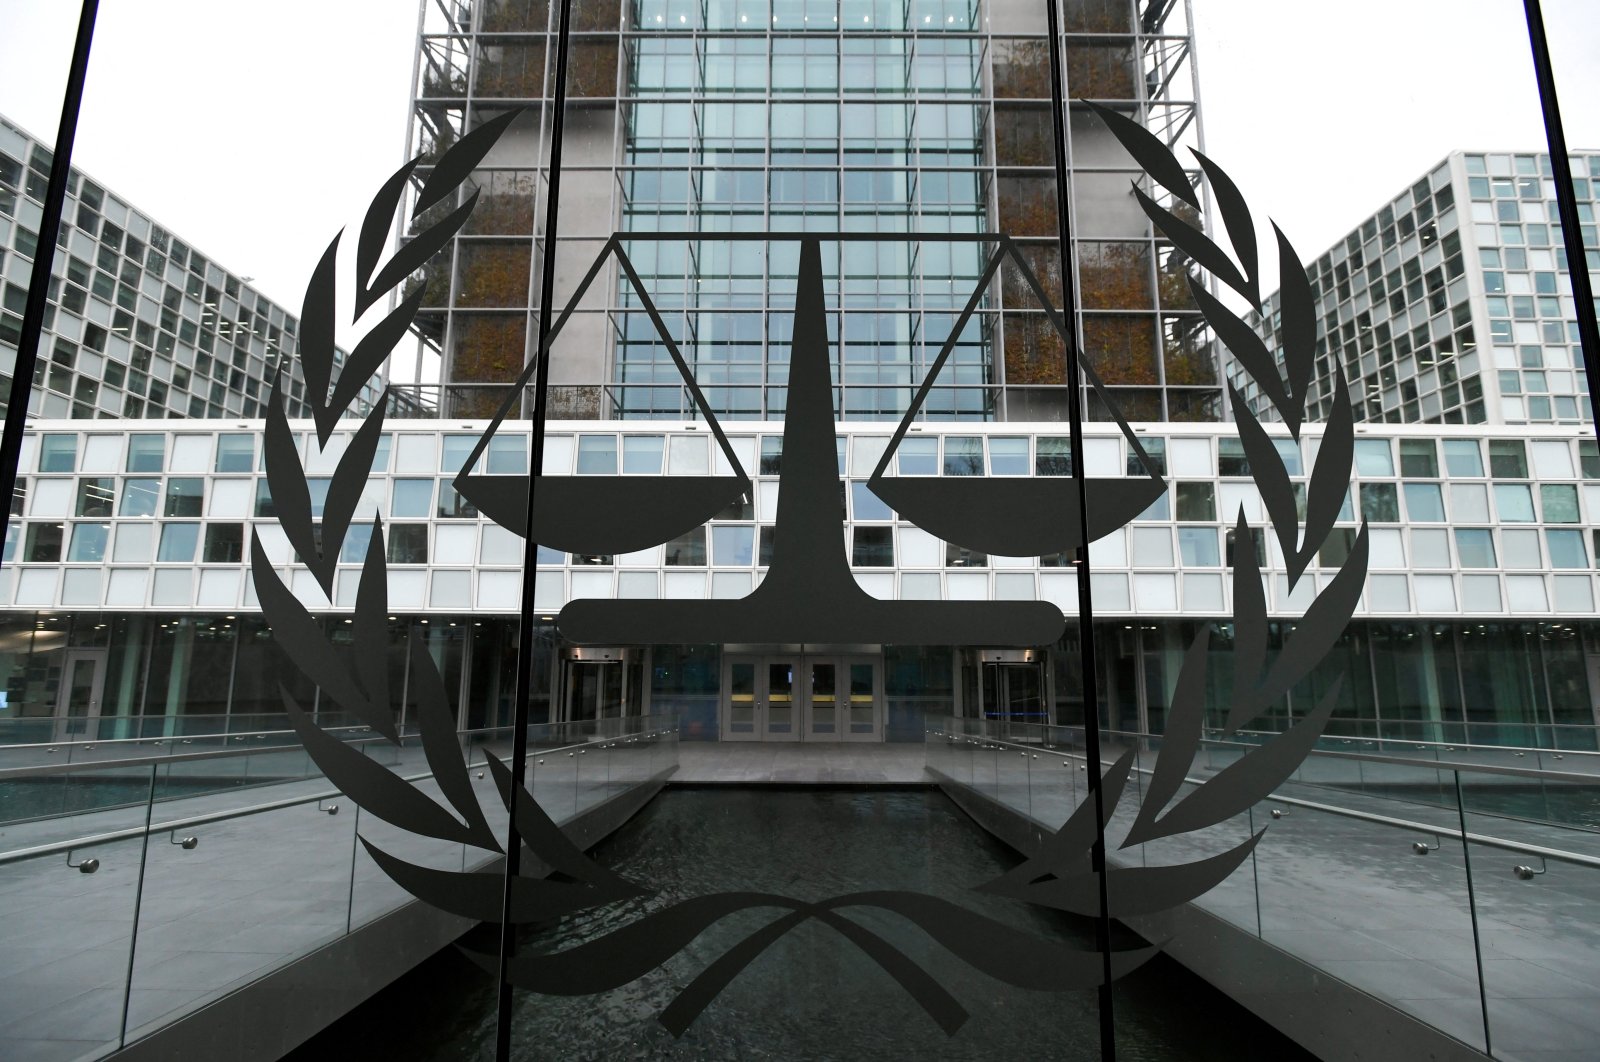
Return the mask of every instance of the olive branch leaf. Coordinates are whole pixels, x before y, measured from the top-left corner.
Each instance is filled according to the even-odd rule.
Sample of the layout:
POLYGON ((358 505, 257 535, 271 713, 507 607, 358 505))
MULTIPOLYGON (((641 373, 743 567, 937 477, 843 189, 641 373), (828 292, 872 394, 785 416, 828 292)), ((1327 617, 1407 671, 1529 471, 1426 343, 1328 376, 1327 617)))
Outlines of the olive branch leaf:
MULTIPOLYGON (((1305 716, 1180 798, 1203 737, 1211 630, 1203 626, 1182 659, 1160 752, 1121 848, 1213 827, 1243 813, 1282 784, 1306 757, 1327 726, 1342 686, 1338 679, 1305 716)), ((1241 508, 1235 521, 1233 570, 1234 682, 1223 734, 1230 735, 1263 712, 1315 669, 1341 635, 1362 593, 1368 562, 1368 530, 1363 522, 1344 565, 1314 600, 1274 658, 1268 659, 1269 614, 1250 524, 1241 508)), ((1293 591, 1333 529, 1350 482, 1354 443, 1352 414, 1343 375, 1335 372, 1334 400, 1309 481, 1303 526, 1288 469, 1266 429, 1237 388, 1229 386, 1230 405, 1250 469, 1287 568, 1288 588, 1293 591)), ((1253 379, 1298 446, 1306 422, 1316 349, 1314 297, 1298 256, 1275 223, 1284 371, 1248 322, 1228 309, 1193 272, 1187 282, 1205 321, 1253 379)), ((1262 305, 1255 221, 1236 185, 1219 166, 1195 150, 1215 197, 1233 254, 1224 251, 1204 230, 1160 204, 1134 182, 1132 192, 1151 221, 1183 254, 1258 310, 1262 305)), ((981 887, 985 891, 1090 916, 1100 914, 1100 888, 1088 858, 1097 832, 1092 802, 1085 802, 1018 867, 981 887)), ((1153 912, 1194 899, 1221 882, 1245 860, 1264 835, 1265 827, 1226 852, 1182 865, 1108 868, 1106 893, 1112 918, 1153 912)), ((1152 181, 1199 216, 1201 204, 1181 162, 1157 137, 1121 113, 1087 102, 1152 181)), ((1105 829, 1124 792, 1135 753, 1128 751, 1102 775, 1105 829)))

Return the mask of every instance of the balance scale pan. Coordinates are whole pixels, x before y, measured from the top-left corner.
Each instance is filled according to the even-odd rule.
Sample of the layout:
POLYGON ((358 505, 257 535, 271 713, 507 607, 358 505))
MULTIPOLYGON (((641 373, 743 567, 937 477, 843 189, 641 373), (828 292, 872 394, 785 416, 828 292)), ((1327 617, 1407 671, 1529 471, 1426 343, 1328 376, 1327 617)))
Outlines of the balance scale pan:
MULTIPOLYGON (((545 547, 571 553, 613 555, 646 549, 668 541, 702 525, 744 494, 749 484, 739 476, 540 476, 536 480, 534 521, 536 542, 545 547)), ((457 490, 491 520, 520 537, 526 534, 529 477, 521 475, 462 474, 454 481, 457 490)))
MULTIPOLYGON (((1071 478, 1021 478, 883 477, 870 482, 870 490, 900 515, 941 539, 969 549, 1000 556, 1043 556, 1079 547, 1086 542, 1080 528, 1076 485, 1071 478)), ((1166 490, 1165 482, 1151 477, 1087 479, 1085 484, 1090 542, 1128 524, 1166 490)))

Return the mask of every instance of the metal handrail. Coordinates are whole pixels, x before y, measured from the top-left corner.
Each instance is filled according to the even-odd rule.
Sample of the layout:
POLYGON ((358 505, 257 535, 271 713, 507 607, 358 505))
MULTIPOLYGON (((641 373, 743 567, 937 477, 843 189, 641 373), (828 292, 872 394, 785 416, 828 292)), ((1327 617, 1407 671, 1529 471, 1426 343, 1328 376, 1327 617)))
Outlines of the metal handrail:
MULTIPOLYGON (((99 845, 239 818, 342 796, 342 790, 332 789, 305 796, 266 802, 246 807, 211 812, 96 834, 0 853, 0 865, 66 852, 79 848, 99 845)), ((553 751, 561 751, 618 742, 620 738, 603 738, 553 751)), ((626 736, 631 737, 658 737, 673 734, 674 728, 669 727, 626 736)), ((433 771, 396 776, 409 782, 433 778, 433 771)), ((469 749, 466 765, 469 769, 474 765, 469 749)))
MULTIPOLYGON (((1464 837, 1470 843, 1600 870, 1600 858, 1583 854, 1463 831, 1456 827, 1444 827, 1285 796, 1275 793, 1264 799, 1348 818, 1460 840, 1464 837)), ((933 734, 964 740, 970 743, 1014 748, 1026 755, 1029 751, 1037 755, 1038 747, 1018 745, 1001 739, 979 738, 964 734, 934 730, 933 734)), ((1085 760, 1084 755, 1050 749, 1049 753, 1066 759, 1085 760)), ((1186 775, 1184 782, 1194 785, 1204 784, 1204 780, 1186 775)), ((1137 768, 1142 773, 1150 773, 1148 768, 1137 768)))
MULTIPOLYGON (((1538 753, 1557 756, 1600 757, 1600 750, 1562 749, 1533 746, 1499 745, 1485 745, 1463 742, 1426 741, 1418 739, 1378 737, 1352 737, 1341 735, 1325 735, 1319 740, 1326 741, 1361 742, 1369 745, 1382 743, 1411 745, 1418 748, 1433 747, 1450 751, 1463 750, 1482 750, 1487 752, 1538 753)), ((1239 730, 1233 733, 1269 738, 1278 736, 1279 731, 1239 730)), ((1577 726, 1572 729, 1593 731, 1597 728, 1577 726)), ((1211 728, 1210 733, 1223 733, 1221 729, 1211 728)), ((1226 741, 1222 738, 1207 738, 1206 740, 1226 741)), ((1159 737, 1163 735, 1138 735, 1148 737, 1159 737)), ((1134 732, 1117 732, 1122 734, 1133 735, 1134 732)), ((1557 724, 1537 724, 1543 726, 1557 724)), ((1333 751, 1317 749, 1316 751, 1333 751)))
MULTIPOLYGON (((14 778, 85 771, 104 771, 116 768, 137 767, 152 764, 190 762, 200 760, 296 750, 298 745, 285 744, 277 746, 213 749, 194 752, 100 760, 85 760, 6 768, 0 768, 0 781, 14 778)), ((511 727, 489 727, 455 732, 457 738, 500 733, 510 736, 511 727)), ((349 744, 365 744, 383 739, 375 737, 349 739, 349 744)), ((669 718, 663 714, 635 717, 642 723, 655 719, 669 718)), ((336 728, 370 733, 370 726, 336 728)), ((624 734, 592 740, 613 740, 631 735, 624 734)), ((530 724, 534 726, 547 726, 553 724, 530 724)))

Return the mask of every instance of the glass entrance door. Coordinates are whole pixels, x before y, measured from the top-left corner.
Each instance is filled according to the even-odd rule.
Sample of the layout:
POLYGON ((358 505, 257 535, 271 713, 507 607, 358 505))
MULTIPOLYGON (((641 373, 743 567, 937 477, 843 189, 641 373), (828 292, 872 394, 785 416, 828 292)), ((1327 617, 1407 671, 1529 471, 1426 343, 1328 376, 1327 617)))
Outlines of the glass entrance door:
POLYGON ((987 719, 1003 723, 1030 723, 1043 724, 1049 722, 1043 668, 1042 663, 985 663, 983 667, 982 714, 987 719))
POLYGON ((727 656, 724 665, 721 739, 824 742, 883 740, 882 660, 874 656, 727 656))
POLYGON ((796 741, 801 737, 800 716, 804 674, 798 659, 792 657, 774 658, 766 658, 763 669, 764 677, 764 716, 761 736, 768 741, 796 741))
POLYGON ((98 736, 98 719, 100 714, 106 658, 105 649, 89 650, 69 650, 64 663, 63 681, 57 708, 57 740, 93 739, 98 736))

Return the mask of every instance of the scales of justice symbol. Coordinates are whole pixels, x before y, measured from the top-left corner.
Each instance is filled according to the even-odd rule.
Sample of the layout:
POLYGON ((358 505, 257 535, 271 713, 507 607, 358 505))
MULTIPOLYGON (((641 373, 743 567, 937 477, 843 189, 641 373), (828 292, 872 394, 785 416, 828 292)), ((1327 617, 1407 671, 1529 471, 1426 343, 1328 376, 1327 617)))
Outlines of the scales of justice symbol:
MULTIPOLYGON (((843 528, 821 242, 861 239, 863 234, 716 234, 707 239, 799 240, 800 246, 773 553, 765 579, 740 599, 575 599, 561 608, 556 621, 561 637, 574 644, 767 643, 973 644, 1018 647, 1054 644, 1064 631, 1063 611, 1049 601, 883 600, 865 592, 851 574, 843 528)), ((892 236, 900 241, 982 241, 997 247, 868 481, 869 489, 903 518, 954 545, 1001 556, 1041 556, 1073 550, 1126 524, 1164 493, 1166 484, 1086 361, 1079 364, 1148 474, 1141 477, 1086 477, 1088 534, 1081 529, 1075 478, 1087 474, 1081 455, 1074 455, 1071 477, 956 477, 888 475, 890 462, 1005 257, 1010 257, 1064 339, 1066 328, 1025 259, 1006 236, 995 234, 892 236)), ((533 532, 539 545, 566 552, 611 555, 648 549, 702 525, 733 502, 752 499, 754 487, 621 244, 656 235, 615 234, 602 249, 552 331, 547 349, 605 261, 615 254, 733 471, 733 475, 534 475, 533 532)), ((453 482, 456 489, 492 521, 525 537, 531 476, 472 473, 491 438, 510 414, 536 366, 531 360, 453 482)), ((698 239, 695 233, 675 233, 675 239, 698 239)))

